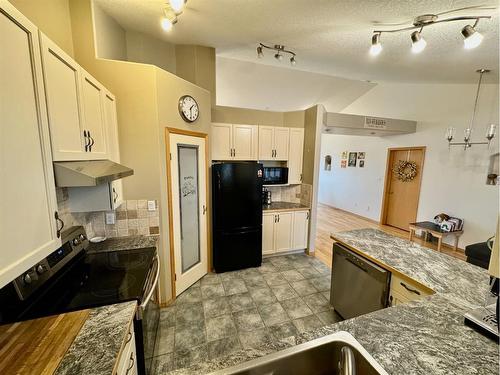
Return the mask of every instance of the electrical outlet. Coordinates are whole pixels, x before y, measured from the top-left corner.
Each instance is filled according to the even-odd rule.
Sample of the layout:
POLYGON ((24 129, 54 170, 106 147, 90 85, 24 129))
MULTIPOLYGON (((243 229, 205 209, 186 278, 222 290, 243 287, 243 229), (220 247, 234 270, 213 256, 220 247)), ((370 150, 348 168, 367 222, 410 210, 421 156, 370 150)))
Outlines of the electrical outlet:
POLYGON ((151 200, 147 202, 148 211, 155 211, 156 209, 156 201, 152 200, 151 200))
POLYGON ((109 225, 115 224, 116 220, 116 217, 115 212, 107 212, 105 215, 105 223, 109 225))

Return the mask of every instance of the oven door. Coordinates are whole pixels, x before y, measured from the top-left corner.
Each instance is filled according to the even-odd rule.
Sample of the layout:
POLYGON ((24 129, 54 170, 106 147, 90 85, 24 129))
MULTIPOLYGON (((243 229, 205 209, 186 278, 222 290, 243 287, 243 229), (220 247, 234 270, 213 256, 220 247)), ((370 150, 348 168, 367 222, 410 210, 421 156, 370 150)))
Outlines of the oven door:
POLYGON ((159 268, 159 259, 157 254, 154 261, 148 276, 144 295, 138 308, 134 322, 138 364, 138 370, 139 374, 145 375, 150 373, 150 367, 154 353, 156 338, 159 322, 160 312, 158 290, 159 268))

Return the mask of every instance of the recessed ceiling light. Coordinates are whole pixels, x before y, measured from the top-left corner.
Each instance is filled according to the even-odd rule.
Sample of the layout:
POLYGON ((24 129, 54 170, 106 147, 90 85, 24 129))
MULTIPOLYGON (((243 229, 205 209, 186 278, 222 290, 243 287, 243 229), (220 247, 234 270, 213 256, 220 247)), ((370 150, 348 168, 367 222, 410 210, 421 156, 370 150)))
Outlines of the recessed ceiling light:
POLYGON ((481 43, 484 38, 482 34, 476 31, 474 27, 470 25, 466 25, 462 30, 461 32, 464 37, 464 48, 467 49, 472 49, 478 47, 481 43))

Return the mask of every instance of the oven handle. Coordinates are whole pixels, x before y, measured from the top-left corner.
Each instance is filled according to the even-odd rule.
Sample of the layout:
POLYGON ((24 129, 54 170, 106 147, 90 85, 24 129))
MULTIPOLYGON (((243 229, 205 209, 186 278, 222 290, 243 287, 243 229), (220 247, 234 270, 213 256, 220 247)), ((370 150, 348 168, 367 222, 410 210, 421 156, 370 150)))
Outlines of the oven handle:
POLYGON ((154 278, 154 282, 152 283, 151 288, 148 295, 145 300, 141 303, 140 308, 140 310, 143 310, 149 302, 156 288, 158 282, 159 276, 159 258, 157 254, 156 256, 156 274, 154 278))

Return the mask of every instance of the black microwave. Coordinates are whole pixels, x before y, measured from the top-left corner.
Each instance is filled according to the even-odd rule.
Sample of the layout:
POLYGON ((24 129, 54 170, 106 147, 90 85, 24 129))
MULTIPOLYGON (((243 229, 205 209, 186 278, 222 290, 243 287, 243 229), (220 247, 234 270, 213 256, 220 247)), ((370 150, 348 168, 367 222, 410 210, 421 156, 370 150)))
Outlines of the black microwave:
POLYGON ((288 167, 264 167, 264 171, 263 182, 264 185, 280 185, 288 183, 288 167))

